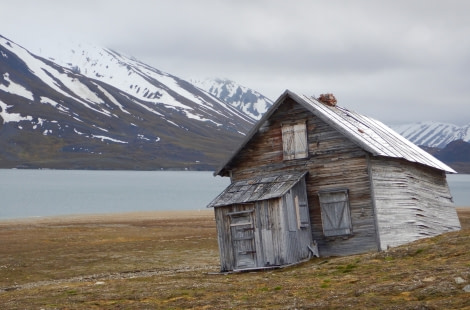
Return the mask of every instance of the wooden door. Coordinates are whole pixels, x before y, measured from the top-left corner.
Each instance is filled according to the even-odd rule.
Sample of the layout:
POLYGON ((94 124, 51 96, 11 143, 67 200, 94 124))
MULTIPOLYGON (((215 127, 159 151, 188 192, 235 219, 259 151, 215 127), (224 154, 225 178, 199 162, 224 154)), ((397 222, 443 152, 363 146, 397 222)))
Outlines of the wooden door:
POLYGON ((246 212, 237 212, 230 214, 231 223, 230 224, 231 235, 234 257, 234 263, 235 269, 242 269, 256 267, 256 258, 255 237, 253 221, 253 211, 248 211, 246 212))

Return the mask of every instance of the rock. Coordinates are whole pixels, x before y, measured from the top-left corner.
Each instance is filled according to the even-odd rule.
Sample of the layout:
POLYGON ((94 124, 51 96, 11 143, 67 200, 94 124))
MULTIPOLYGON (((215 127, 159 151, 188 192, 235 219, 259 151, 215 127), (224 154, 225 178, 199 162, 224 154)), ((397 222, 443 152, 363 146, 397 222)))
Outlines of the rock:
POLYGON ((467 285, 462 289, 466 292, 470 292, 470 285, 467 285))
POLYGON ((461 284, 466 282, 463 278, 459 277, 457 277, 453 280, 455 280, 456 284, 461 284))

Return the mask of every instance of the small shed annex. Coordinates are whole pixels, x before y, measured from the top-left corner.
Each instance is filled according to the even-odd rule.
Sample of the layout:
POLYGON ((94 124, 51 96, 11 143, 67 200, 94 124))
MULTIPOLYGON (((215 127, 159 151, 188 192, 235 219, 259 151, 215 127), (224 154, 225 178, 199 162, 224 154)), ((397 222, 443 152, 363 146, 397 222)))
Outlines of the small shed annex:
POLYGON ((446 178, 446 173, 455 173, 455 171, 378 121, 338 106, 330 100, 321 102, 314 98, 295 94, 286 90, 253 128, 233 154, 213 174, 231 177, 231 184, 207 206, 214 208, 218 237, 221 271, 252 269, 286 265, 302 261, 318 250, 319 256, 347 255, 386 249, 422 238, 460 229, 460 225, 446 178))

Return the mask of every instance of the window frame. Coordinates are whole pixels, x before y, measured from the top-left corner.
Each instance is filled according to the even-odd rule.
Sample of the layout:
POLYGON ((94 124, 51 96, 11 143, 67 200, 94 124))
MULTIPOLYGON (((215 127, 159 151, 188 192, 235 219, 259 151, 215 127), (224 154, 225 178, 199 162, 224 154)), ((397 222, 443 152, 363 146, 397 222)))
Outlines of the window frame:
POLYGON ((342 188, 335 189, 321 190, 318 193, 320 205, 323 233, 325 237, 339 237, 350 236, 353 234, 351 213, 349 198, 349 190, 342 188))
POLYGON ((283 155, 283 160, 287 160, 308 158, 309 153, 308 148, 307 121, 303 119, 302 121, 290 122, 286 122, 281 124, 282 141, 283 155))

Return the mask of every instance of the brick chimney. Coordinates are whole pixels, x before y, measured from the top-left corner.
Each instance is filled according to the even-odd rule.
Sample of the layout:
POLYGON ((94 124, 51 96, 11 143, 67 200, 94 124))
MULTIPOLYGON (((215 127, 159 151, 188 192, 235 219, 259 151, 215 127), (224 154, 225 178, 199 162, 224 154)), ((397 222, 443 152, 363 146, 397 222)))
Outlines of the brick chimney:
POLYGON ((319 101, 329 106, 333 106, 332 107, 336 106, 337 101, 334 95, 330 93, 326 93, 328 94, 322 94, 316 99, 319 101))

